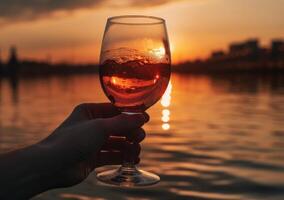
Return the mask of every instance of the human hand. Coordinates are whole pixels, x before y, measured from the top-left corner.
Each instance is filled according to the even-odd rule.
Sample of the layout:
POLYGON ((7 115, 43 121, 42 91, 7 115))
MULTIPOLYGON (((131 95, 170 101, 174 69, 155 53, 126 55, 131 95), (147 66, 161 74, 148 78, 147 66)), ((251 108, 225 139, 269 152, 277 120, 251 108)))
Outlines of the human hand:
POLYGON ((125 147, 133 152, 134 159, 137 164, 139 161, 140 145, 139 143, 145 138, 145 131, 140 127, 149 120, 149 116, 146 113, 133 115, 121 114, 112 104, 106 103, 100 104, 82 104, 76 107, 69 117, 48 137, 40 143, 41 146, 52 150, 51 157, 53 165, 52 168, 56 168, 49 176, 51 184, 50 188, 70 186, 78 183, 85 179, 94 168, 106 165, 122 164, 124 156, 125 147), (126 137, 128 141, 132 141, 131 145, 126 142, 126 137), (124 138, 118 137, 116 136, 124 136, 124 138))

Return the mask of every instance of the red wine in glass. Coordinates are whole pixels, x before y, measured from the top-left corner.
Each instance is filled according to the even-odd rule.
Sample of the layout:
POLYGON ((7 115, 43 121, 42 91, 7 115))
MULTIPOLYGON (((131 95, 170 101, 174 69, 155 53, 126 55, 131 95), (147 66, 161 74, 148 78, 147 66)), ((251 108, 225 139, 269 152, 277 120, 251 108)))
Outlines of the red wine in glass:
POLYGON ((167 87, 170 77, 170 64, 164 63, 144 63, 138 60, 129 61, 122 63, 118 63, 113 60, 106 60, 100 67, 100 78, 102 86, 104 91, 107 96, 111 101, 119 110, 123 112, 136 113, 142 112, 157 102, 161 97, 165 91, 167 87))

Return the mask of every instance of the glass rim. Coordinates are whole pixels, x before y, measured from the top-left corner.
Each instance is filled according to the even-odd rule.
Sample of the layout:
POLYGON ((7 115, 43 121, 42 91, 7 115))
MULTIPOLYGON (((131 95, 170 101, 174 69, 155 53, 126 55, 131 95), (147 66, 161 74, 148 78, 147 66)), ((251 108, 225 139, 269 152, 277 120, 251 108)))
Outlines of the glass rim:
POLYGON ((162 18, 153 16, 141 15, 119 15, 121 16, 117 16, 109 17, 107 21, 108 21, 108 23, 116 24, 129 25, 152 25, 161 24, 165 23, 165 20, 162 18), (123 19, 128 19, 126 18, 133 19, 145 19, 145 22, 124 22, 123 19), (151 21, 146 21, 146 20, 150 20, 151 21))

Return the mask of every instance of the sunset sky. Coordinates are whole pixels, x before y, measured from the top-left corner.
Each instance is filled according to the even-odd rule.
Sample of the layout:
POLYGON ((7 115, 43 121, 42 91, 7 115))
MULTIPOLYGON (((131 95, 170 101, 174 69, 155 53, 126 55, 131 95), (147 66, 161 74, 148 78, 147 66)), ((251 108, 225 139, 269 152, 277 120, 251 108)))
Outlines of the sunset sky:
POLYGON ((174 63, 182 62, 186 60, 207 57, 213 49, 225 49, 230 42, 243 40, 256 37, 260 39, 262 45, 268 45, 271 38, 284 38, 284 0, 171 0, 104 0, 9 0, 0 0, 0 41, 1 59, 6 60, 10 45, 17 46, 20 57, 42 60, 50 59, 54 62, 89 63, 94 63, 98 62, 100 47, 105 24, 108 17, 116 15, 136 14, 158 16, 166 19, 172 51, 172 58, 174 63))

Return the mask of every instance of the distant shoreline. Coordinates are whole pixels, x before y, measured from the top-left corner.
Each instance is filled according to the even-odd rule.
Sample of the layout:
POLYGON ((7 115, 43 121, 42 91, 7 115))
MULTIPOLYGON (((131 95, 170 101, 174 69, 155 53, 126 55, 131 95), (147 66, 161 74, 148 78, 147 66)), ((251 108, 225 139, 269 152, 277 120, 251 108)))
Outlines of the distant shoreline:
MULTIPOLYGON (((188 75, 193 74, 208 75, 229 74, 240 75, 244 74, 251 75, 284 75, 284 66, 280 65, 272 65, 268 66, 262 65, 257 66, 247 64, 243 66, 241 62, 237 64, 235 63, 228 64, 222 63, 217 64, 217 63, 209 65, 208 63, 201 63, 197 64, 191 63, 186 63, 172 66, 172 72, 175 73, 188 75)), ((29 65, 27 63, 21 64, 21 63, 17 65, 17 69, 3 71, 0 72, 0 77, 46 77, 54 75, 61 75, 59 76, 82 74, 97 74, 99 71, 99 65, 94 64, 84 65, 78 65, 56 64, 51 64, 41 63, 29 65)))
POLYGON ((231 61, 223 62, 217 62, 203 61, 205 62, 199 61, 201 62, 189 62, 177 65, 176 66, 172 68, 174 72, 189 74, 189 73, 196 74, 220 74, 218 73, 225 74, 240 74, 244 73, 249 74, 265 74, 284 73, 284 61, 278 62, 259 62, 241 61, 229 62, 231 61))
MULTIPOLYGON (((284 40, 280 39, 273 39, 269 48, 260 47, 258 39, 249 39, 245 41, 232 43, 229 46, 228 51, 224 51, 220 50, 212 52, 211 56, 204 60, 195 60, 173 65, 172 70, 174 72, 185 74, 253 74, 284 74, 284 40)), ((56 74, 60 75, 73 74, 79 74, 98 73, 99 69, 99 64, 71 64, 65 63, 57 64, 51 63, 47 61, 19 60, 17 55, 17 51, 16 47, 11 47, 10 56, 7 63, 3 64, 0 63, 0 77, 7 76, 46 76, 56 74)))

